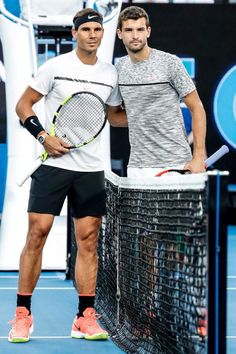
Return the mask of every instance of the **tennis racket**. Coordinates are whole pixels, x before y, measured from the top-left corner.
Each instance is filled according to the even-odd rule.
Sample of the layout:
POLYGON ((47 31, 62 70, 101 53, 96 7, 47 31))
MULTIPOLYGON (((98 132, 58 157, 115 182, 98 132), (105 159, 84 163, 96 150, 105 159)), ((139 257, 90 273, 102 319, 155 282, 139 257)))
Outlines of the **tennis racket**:
MULTIPOLYGON (((107 118, 106 106, 102 99, 97 95, 91 92, 81 91, 71 95, 64 100, 58 108, 54 115, 50 131, 50 136, 54 136, 60 138, 70 145, 69 149, 79 148, 92 142, 101 132, 105 126, 107 118)), ((45 150, 42 155, 36 159, 33 165, 17 183, 21 187, 29 177, 50 157, 45 150)))
MULTIPOLYGON (((229 152, 229 148, 225 145, 222 145, 221 148, 220 148, 208 158, 205 161, 205 168, 207 168, 214 164, 217 161, 223 156, 227 153, 229 152)), ((169 174, 173 173, 184 174, 190 173, 190 171, 189 170, 179 169, 166 169, 156 174, 155 177, 159 177, 165 174, 169 174)))

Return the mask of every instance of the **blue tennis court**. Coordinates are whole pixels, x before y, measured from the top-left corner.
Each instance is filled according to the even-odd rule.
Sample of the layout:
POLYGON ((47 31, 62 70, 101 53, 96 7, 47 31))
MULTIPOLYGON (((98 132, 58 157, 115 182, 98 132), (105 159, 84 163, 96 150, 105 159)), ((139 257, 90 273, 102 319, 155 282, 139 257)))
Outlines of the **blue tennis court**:
POLYGON ((94 342, 83 340, 78 340, 70 338, 71 325, 77 309, 77 295, 75 290, 71 281, 65 279, 64 273, 56 272, 43 272, 41 276, 34 294, 32 304, 33 311, 35 314, 35 329, 30 342, 17 344, 8 343, 7 336, 9 329, 8 321, 11 320, 15 310, 15 297, 17 286, 17 272, 0 272, 0 300, 1 304, 0 315, 0 353, 31 353, 38 354, 43 352, 47 353, 70 354, 84 352, 92 354, 97 350, 99 354, 104 354, 109 353, 118 354, 123 353, 111 340, 94 342))
MULTIPOLYGON (((7 342, 7 336, 9 329, 8 321, 12 319, 15 309, 15 296, 17 288, 17 280, 18 276, 17 272, 0 272, 0 300, 1 304, 0 313, 0 353, 9 354, 15 353, 24 354, 30 353, 37 354, 44 352, 48 354, 74 354, 82 352, 94 354, 96 350, 99 354, 120 354, 124 352, 117 347, 111 340, 94 342, 90 341, 71 339, 70 334, 71 324, 77 308, 77 295, 72 283, 70 280, 65 280, 64 272, 42 272, 41 276, 32 300, 32 308, 35 315, 35 329, 33 334, 29 343, 13 344, 7 342)), ((236 262, 235 258, 236 250, 236 226, 229 226, 228 231, 228 267, 227 302, 227 354, 234 354, 236 351, 236 300, 235 296, 236 286, 236 262)))

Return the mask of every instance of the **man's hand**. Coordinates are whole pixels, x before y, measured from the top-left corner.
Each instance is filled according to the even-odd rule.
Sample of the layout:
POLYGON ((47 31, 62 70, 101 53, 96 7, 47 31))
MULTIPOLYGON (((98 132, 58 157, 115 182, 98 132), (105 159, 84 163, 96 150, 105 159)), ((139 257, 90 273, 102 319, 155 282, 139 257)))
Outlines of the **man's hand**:
POLYGON ((184 169, 190 170, 191 173, 200 173, 205 172, 206 168, 205 169, 205 164, 204 159, 195 157, 196 158, 194 158, 185 164, 184 169))
POLYGON ((67 149, 71 146, 63 141, 63 140, 56 137, 51 137, 53 136, 48 135, 45 139, 44 147, 48 154, 53 157, 59 157, 70 151, 70 149, 67 149))

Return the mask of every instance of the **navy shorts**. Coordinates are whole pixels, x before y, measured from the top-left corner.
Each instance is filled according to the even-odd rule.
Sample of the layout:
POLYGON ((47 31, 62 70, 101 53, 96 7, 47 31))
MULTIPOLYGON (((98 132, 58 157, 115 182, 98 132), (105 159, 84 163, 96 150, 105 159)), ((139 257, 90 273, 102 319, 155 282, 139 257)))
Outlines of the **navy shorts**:
POLYGON ((33 212, 47 214, 51 214, 56 216, 60 214, 65 198, 68 197, 68 202, 71 208, 72 214, 73 217, 78 218, 89 216, 101 216, 105 214, 106 210, 106 198, 104 178, 104 171, 88 172, 79 172, 43 165, 32 175, 32 179, 28 207, 28 212, 33 212))

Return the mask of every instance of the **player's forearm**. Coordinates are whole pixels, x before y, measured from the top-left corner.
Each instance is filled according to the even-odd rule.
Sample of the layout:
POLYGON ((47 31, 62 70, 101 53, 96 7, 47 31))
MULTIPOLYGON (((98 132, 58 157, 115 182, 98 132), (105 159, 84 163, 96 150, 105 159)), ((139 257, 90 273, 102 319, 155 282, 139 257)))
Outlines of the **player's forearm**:
POLYGON ((27 118, 31 116, 35 116, 36 114, 33 109, 34 104, 38 102, 43 96, 43 95, 29 87, 28 86, 18 101, 16 105, 15 111, 23 124, 27 118))
POLYGON ((127 127, 128 125, 128 123, 125 108, 124 110, 121 106, 119 107, 108 107, 108 120, 112 127, 127 127))
POLYGON ((25 99, 20 99, 17 103, 15 110, 22 123, 24 123, 28 116, 29 117, 35 115, 37 115, 36 114, 32 108, 32 105, 31 105, 23 100, 25 99))
POLYGON ((44 132, 44 128, 40 122, 40 121, 33 109, 33 105, 41 99, 42 95, 38 92, 29 87, 28 87, 23 94, 17 103, 16 108, 16 112, 19 117, 22 124, 30 133, 31 134, 36 138, 43 132, 44 132))
POLYGON ((205 159, 206 157, 206 148, 205 144, 206 136, 206 116, 205 111, 202 105, 195 109, 192 113, 192 122, 193 142, 193 156, 194 158, 198 158, 205 159))

